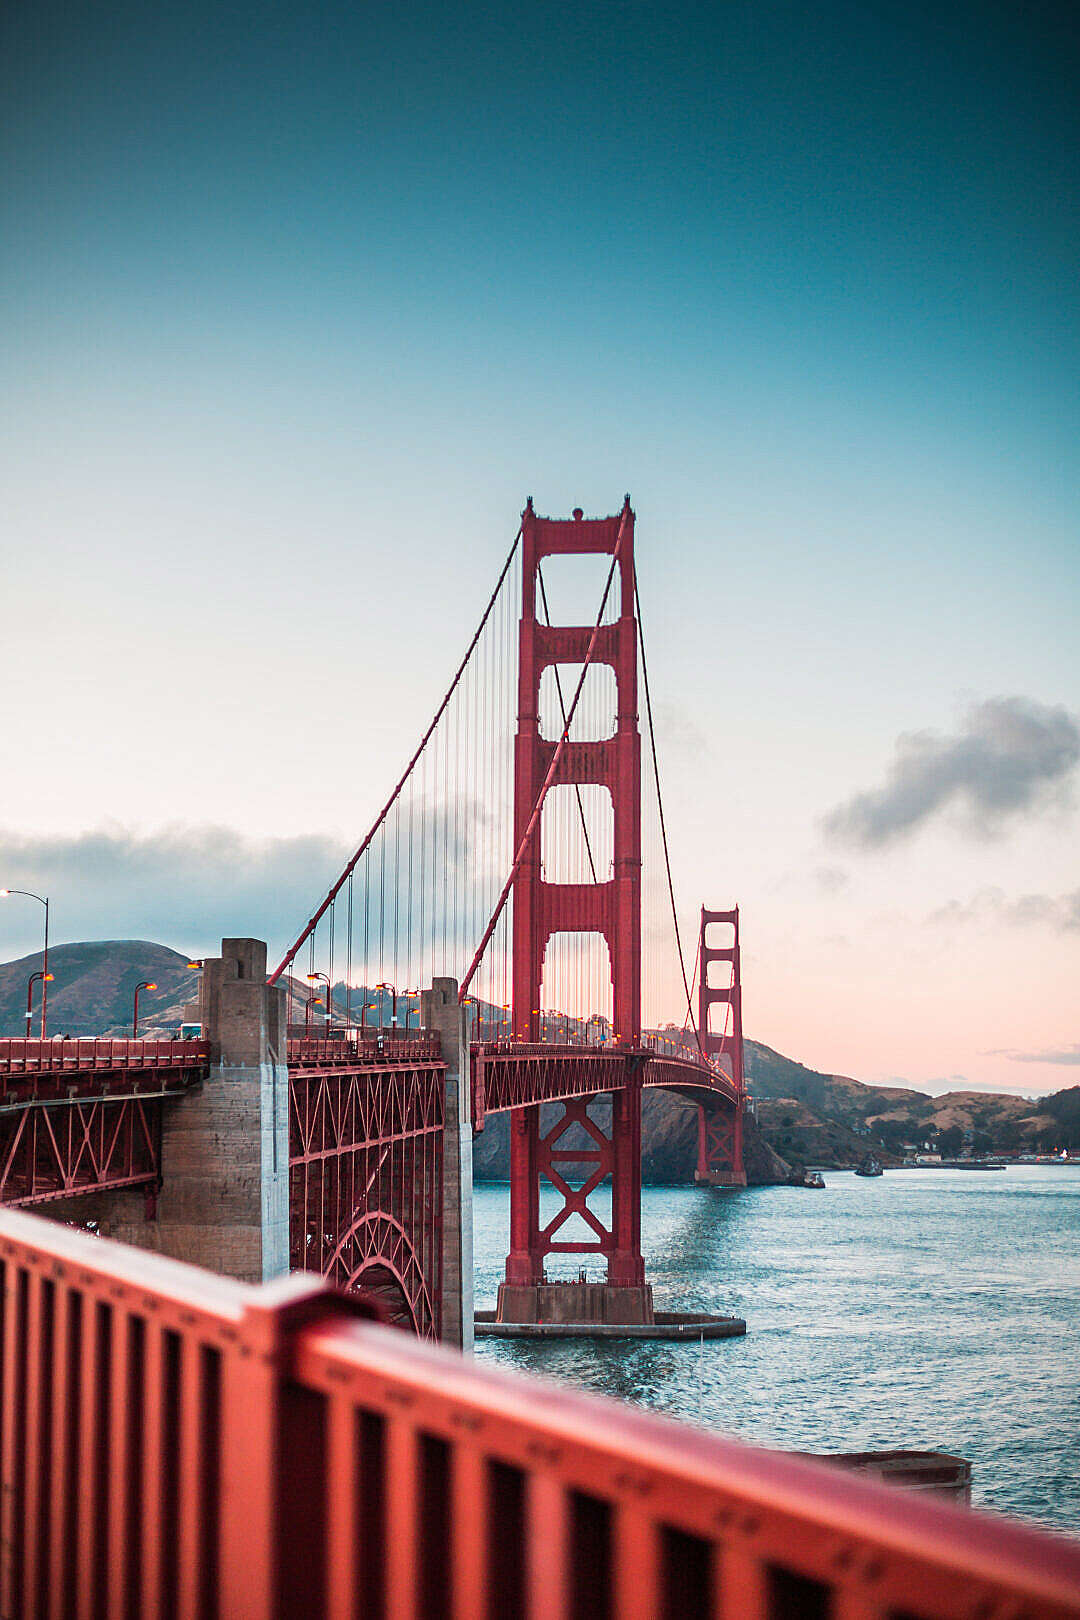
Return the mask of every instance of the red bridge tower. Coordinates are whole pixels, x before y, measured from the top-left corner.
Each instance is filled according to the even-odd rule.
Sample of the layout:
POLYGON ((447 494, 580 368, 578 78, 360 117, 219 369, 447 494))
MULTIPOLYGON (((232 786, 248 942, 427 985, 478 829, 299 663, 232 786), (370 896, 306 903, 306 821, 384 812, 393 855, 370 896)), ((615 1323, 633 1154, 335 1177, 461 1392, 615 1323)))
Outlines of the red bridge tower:
MULTIPOLYGON (((541 1039, 538 1020, 545 953, 552 935, 563 932, 600 934, 607 943, 613 987, 613 1039, 621 1046, 636 1047, 640 1042, 641 896, 640 743, 637 703, 637 626, 634 610, 634 515, 627 499, 619 515, 598 519, 553 520, 536 516, 530 499, 523 516, 518 728, 515 747, 515 845, 521 845, 558 744, 541 735, 539 708, 541 675, 549 665, 584 664, 595 635, 591 664, 611 667, 618 691, 614 735, 602 740, 566 741, 552 785, 575 784, 607 788, 613 808, 613 875, 593 883, 551 883, 541 876, 540 839, 536 837, 518 872, 513 889, 513 1029, 519 1042, 541 1039), (536 608, 537 569, 545 557, 568 554, 613 556, 612 591, 618 591, 618 617, 599 626, 568 627, 538 623, 536 608)), ((498 1308, 501 1320, 546 1320, 553 1301, 539 1298, 547 1253, 604 1255, 608 1282, 600 1300, 577 1296, 576 1286, 558 1288, 562 1310, 627 1322, 651 1319, 651 1291, 646 1287, 640 1244, 641 1080, 612 1093, 611 1135, 588 1117, 584 1100, 563 1101, 557 1122, 542 1133, 539 1104, 514 1110, 511 1116, 511 1244, 498 1308), (612 1182, 612 1222, 607 1229, 587 1204, 588 1194, 610 1174, 612 1182), (543 1174, 562 1195, 562 1209, 542 1228, 539 1215, 539 1178, 543 1174), (558 1146, 569 1125, 580 1124, 596 1146, 575 1151, 558 1146), (560 1233, 575 1213, 593 1230, 593 1241, 571 1241, 560 1233), (593 1166, 584 1187, 572 1189, 561 1171, 571 1162, 593 1166)))
POLYGON ((702 910, 699 943, 699 977, 698 1030, 704 1056, 719 1059, 730 1078, 738 1096, 734 1106, 699 1107, 699 1142, 696 1180, 716 1186, 746 1186, 746 1177, 743 1162, 743 1116, 745 1092, 739 929, 739 907, 729 911, 702 910), (723 1032, 710 1031, 709 1009, 716 1003, 728 1007, 723 1032), (732 928, 731 942, 722 946, 708 945, 708 929, 721 926, 732 928), (727 964, 729 982, 724 985, 711 985, 709 970, 711 963, 727 964))

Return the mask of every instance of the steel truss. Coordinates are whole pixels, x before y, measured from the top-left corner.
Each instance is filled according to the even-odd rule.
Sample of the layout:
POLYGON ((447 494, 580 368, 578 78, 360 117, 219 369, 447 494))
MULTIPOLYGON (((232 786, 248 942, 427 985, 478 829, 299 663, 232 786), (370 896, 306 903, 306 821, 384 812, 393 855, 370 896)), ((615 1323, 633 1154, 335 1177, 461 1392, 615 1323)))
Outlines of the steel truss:
POLYGON ((445 1064, 432 1057, 377 1066, 345 1062, 333 1068, 290 1068, 290 1243, 292 1268, 317 1272, 350 1289, 360 1288, 379 1297, 392 1320, 423 1337, 438 1338, 441 1324, 442 1176, 445 1064))
POLYGON ((156 1187, 161 1173, 161 1091, 149 1096, 74 1098, 68 1103, 33 1104, 0 1110, 0 1202, 10 1205, 30 1205, 79 1194, 139 1185, 156 1187))
POLYGON ((642 1085, 695 1093, 695 1099, 714 1107, 735 1106, 736 1093, 728 1077, 691 1060, 656 1055, 644 1048, 558 1046, 509 1042, 473 1043, 472 1054, 473 1124, 482 1129, 485 1115, 537 1104, 624 1090, 638 1077, 642 1085))

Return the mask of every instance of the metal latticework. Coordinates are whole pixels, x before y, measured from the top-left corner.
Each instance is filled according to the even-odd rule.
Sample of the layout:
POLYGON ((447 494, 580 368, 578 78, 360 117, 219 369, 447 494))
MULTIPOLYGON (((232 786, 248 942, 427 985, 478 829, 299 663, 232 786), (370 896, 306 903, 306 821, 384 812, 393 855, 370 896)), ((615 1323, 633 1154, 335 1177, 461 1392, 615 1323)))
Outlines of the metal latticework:
POLYGON ((426 1338, 438 1338, 441 1322, 442 1167, 445 1068, 432 1041, 400 1041, 391 1056, 381 1059, 375 1050, 349 1055, 340 1042, 298 1041, 290 1043, 290 1257, 292 1268, 316 1272, 350 1290, 360 1289, 378 1298, 391 1321, 426 1338))

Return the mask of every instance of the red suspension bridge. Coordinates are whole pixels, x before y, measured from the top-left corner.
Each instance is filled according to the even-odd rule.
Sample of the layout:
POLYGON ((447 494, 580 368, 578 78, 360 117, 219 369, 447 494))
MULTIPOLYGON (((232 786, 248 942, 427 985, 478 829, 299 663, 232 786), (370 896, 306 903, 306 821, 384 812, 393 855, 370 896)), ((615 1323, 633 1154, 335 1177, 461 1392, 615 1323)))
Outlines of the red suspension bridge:
POLYGON ((1080 1557, 1074 1547, 1017 1526, 996 1525, 795 1459, 760 1453, 636 1413, 480 1372, 421 1339, 468 1345, 472 1333, 470 1232, 471 1138, 494 1112, 511 1115, 511 1240, 498 1311, 504 1322, 533 1323, 562 1288, 562 1318, 586 1314, 640 1330, 653 1316, 640 1245, 641 1096, 646 1086, 674 1089, 699 1105, 699 1178, 720 1185, 741 1185, 744 1091, 738 910, 701 912, 696 963, 688 972, 672 881, 635 568, 633 516, 538 518, 530 504, 482 619, 435 717, 366 838, 271 974, 262 942, 231 937, 202 969, 196 1040, 0 1040, 0 1198, 162 1253, 162 1259, 0 1211, 0 1616, 132 1616, 453 1620, 616 1620, 1079 1620, 1080 1557), (560 606, 557 563, 601 563, 592 606, 560 606), (602 1260, 606 1275, 590 1288, 548 1274, 602 1260), (610 1219, 590 1202, 611 1181, 610 1219), (638 675, 648 744, 643 768, 638 675), (376 1311, 412 1338, 370 1322, 376 1311))
MULTIPOLYGON (((613 518, 540 518, 530 502, 476 630, 429 726, 361 845, 270 974, 240 949, 203 977, 203 1042, 0 1042, 0 1196, 8 1203, 46 1203, 143 1186, 154 1234, 124 1232, 205 1260, 191 1236, 169 1237, 170 1179, 180 1165, 170 1120, 187 1115, 220 1054, 220 981, 264 979, 285 993, 275 1060, 287 1059, 288 1263, 380 1294, 394 1319, 431 1338, 444 1331, 444 1293, 460 1286, 443 1273, 447 1037, 424 1019, 420 990, 453 979, 465 1026, 450 1066, 461 1085, 461 1119, 478 1131, 493 1112, 511 1113, 511 1244, 499 1314, 534 1321, 538 1289, 560 1265, 604 1263, 612 1320, 647 1322, 652 1314, 640 1245, 641 1095, 647 1085, 674 1088, 699 1103, 699 1176, 717 1184, 740 1185, 743 1088, 738 912, 702 912, 697 965, 688 973, 672 882, 634 555, 634 516, 628 500, 613 518), (540 1182, 556 1192, 559 1208, 541 1220, 540 1182), (610 1220, 597 1213, 592 1194, 610 1182, 610 1220), (588 1109, 598 1095, 611 1098, 609 1126, 588 1109), (639 694, 643 696, 647 745, 643 770, 639 694)), ((219 1268, 246 1272, 219 1252, 219 1268)))

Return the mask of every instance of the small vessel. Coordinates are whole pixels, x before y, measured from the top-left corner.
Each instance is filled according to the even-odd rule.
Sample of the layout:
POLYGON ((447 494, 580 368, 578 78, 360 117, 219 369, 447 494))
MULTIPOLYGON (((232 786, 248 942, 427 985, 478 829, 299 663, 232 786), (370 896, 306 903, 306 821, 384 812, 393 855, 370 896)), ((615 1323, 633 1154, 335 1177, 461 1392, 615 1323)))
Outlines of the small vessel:
POLYGON ((879 1161, 872 1155, 868 1155, 854 1171, 856 1176, 867 1177, 880 1177, 883 1173, 883 1169, 879 1161))
POLYGON ((958 1159, 942 1159, 940 1168, 979 1171, 1005 1170, 1007 1166, 1004 1160, 984 1158, 960 1158, 958 1159))
POLYGON ((820 1171, 814 1170, 808 1170, 805 1174, 802 1185, 806 1187, 818 1189, 824 1189, 826 1184, 820 1171))

